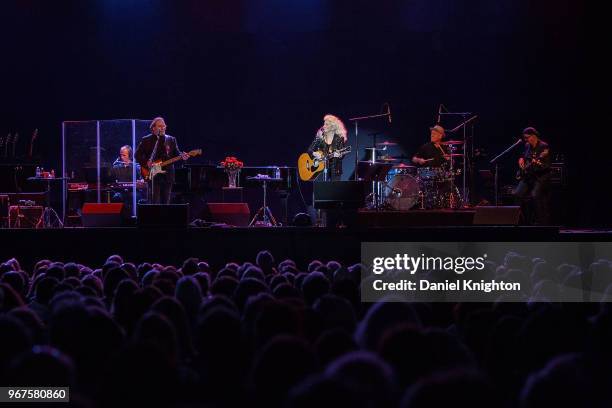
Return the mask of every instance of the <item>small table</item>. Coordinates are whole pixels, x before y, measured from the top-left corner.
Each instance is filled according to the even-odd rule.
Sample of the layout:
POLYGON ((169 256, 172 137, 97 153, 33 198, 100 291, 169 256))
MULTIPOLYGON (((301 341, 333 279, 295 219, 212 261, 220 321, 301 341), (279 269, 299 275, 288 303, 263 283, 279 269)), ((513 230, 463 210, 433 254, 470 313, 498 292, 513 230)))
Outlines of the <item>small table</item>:
POLYGON ((267 175, 258 174, 257 176, 249 177, 246 179, 256 181, 262 183, 263 191, 263 206, 258 210, 253 218, 249 224, 250 227, 256 225, 269 227, 274 226, 280 226, 277 222, 272 213, 267 205, 267 182, 278 182, 283 180, 280 178, 273 178, 267 175))
MULTIPOLYGON (((27 178, 28 181, 39 181, 46 182, 45 201, 45 207, 43 216, 44 222, 43 228, 51 227, 51 222, 50 218, 52 213, 56 213, 55 214, 59 220, 60 218, 55 211, 51 208, 50 201, 51 182, 61 181, 62 185, 62 194, 64 194, 66 181, 71 178, 65 177, 37 177, 36 176, 27 178)), ((63 226, 64 219, 62 215, 61 222, 61 226, 63 226)), ((64 203, 65 199, 63 198, 62 202, 64 203)))

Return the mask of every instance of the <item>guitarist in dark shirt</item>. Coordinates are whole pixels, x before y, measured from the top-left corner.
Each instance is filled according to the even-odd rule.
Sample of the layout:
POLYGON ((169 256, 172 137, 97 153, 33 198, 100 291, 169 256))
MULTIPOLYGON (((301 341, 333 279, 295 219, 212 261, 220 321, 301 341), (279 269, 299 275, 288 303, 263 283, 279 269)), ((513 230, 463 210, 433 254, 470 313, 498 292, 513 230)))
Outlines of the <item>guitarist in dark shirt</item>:
MULTIPOLYGON (((528 218, 533 219, 533 223, 540 225, 547 225, 550 221, 549 200, 551 155, 549 145, 540 139, 538 131, 534 127, 529 127, 523 130, 523 137, 525 141, 525 152, 518 160, 519 170, 516 177, 520 180, 514 192, 515 195, 524 202, 529 198, 532 198, 533 210, 533 216, 528 218)), ((525 205, 526 215, 532 213, 525 205)))
MULTIPOLYGON (((189 157, 188 153, 182 152, 178 149, 176 138, 165 133, 166 129, 164 118, 158 117, 151 122, 150 127, 151 133, 143 138, 136 149, 135 156, 136 160, 143 169, 150 169, 153 162, 160 161, 165 161, 176 156, 181 156, 182 160, 187 160, 189 157)), ((163 169, 167 172, 154 175, 152 183, 152 189, 150 182, 151 203, 169 204, 174 180, 174 166, 171 164, 163 169)))

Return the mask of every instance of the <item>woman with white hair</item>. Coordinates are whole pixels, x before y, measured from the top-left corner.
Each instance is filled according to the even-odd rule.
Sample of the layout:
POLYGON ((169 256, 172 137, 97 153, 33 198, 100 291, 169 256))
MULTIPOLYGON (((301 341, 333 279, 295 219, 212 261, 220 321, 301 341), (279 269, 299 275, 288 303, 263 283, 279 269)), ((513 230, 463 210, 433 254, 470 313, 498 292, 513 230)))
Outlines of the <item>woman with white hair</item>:
POLYGON ((315 139, 307 150, 316 158, 328 157, 327 166, 328 174, 327 179, 333 181, 340 180, 342 173, 342 157, 334 157, 333 153, 342 149, 346 146, 348 133, 342 121, 338 117, 328 114, 323 117, 324 122, 322 127, 317 131, 315 139))

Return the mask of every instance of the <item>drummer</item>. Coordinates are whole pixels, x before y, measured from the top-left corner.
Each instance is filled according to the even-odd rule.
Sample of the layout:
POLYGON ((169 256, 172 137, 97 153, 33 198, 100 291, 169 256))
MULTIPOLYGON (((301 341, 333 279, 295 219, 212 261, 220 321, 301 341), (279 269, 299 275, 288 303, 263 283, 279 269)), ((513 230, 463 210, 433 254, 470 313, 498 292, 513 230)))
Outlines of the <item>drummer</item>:
POLYGON ((443 127, 439 125, 436 125, 430 128, 430 139, 431 141, 421 146, 412 159, 414 164, 424 167, 442 167, 448 163, 449 153, 448 146, 442 144, 442 139, 445 135, 445 131, 443 127))

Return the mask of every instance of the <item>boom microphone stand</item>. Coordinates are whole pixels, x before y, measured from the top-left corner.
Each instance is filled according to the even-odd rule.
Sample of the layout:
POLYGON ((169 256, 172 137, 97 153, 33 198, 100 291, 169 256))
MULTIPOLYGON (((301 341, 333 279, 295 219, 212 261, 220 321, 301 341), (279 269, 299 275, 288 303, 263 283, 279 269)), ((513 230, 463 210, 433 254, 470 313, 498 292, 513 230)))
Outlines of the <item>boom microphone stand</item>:
POLYGON ((440 112, 439 115, 461 116, 463 120, 461 123, 454 128, 447 132, 452 133, 463 127, 463 144, 464 150, 462 176, 462 198, 464 205, 469 202, 467 191, 467 162, 472 159, 468 155, 467 130, 467 124, 471 122, 476 119, 479 115, 475 115, 468 119, 466 119, 469 115, 473 114, 470 112, 440 112))
POLYGON ((495 206, 498 206, 498 160, 512 150, 523 141, 519 138, 517 141, 498 155, 491 160, 490 160, 489 164, 495 164, 495 176, 494 180, 495 198, 495 206))
POLYGON ((388 117, 391 124, 391 112, 389 104, 387 102, 387 112, 382 114, 378 114, 358 117, 350 118, 347 120, 354 122, 355 126, 355 161, 354 180, 356 181, 358 180, 358 176, 357 172, 359 159, 358 138, 358 125, 359 121, 364 120, 377 118, 388 117))

